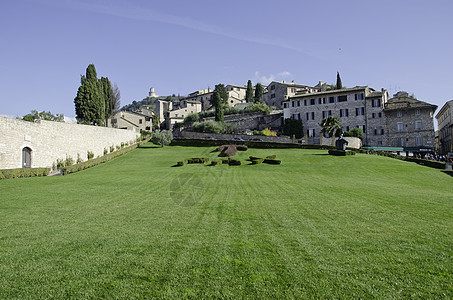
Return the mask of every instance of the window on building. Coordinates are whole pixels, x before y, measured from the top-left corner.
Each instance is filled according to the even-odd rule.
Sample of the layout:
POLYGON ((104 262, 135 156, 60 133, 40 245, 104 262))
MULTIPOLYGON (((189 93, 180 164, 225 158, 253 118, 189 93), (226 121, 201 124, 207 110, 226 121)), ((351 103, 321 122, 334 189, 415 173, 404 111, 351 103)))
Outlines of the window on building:
POLYGON ((296 91, 296 89, 295 88, 291 88, 291 93, 295 93, 296 91))
POLYGON ((384 133, 384 129, 375 129, 375 135, 383 135, 384 133))
POLYGON ((397 117, 402 117, 402 111, 398 111, 397 113, 397 117))
POLYGON ((349 116, 348 109, 341 109, 340 112, 340 117, 347 117, 349 116))
POLYGON ((373 99, 372 103, 372 107, 380 107, 381 105, 381 99, 373 99))
POLYGON ((400 132, 403 131, 404 131, 404 124, 402 122, 398 122, 397 125, 397 126, 396 130, 400 132))
POLYGON ((402 147, 404 147, 404 138, 398 138, 397 141, 397 146, 402 147))
POLYGON ((275 98, 275 94, 271 94, 271 98, 275 98))
POLYGON ((307 100, 304 100, 304 106, 307 106, 307 100))
POLYGON ((343 132, 348 131, 349 131, 349 126, 343 126, 342 129, 343 132))
POLYGON ((272 90, 275 90, 275 85, 273 85, 269 88, 272 90))
POLYGON ((361 129, 364 133, 366 132, 366 128, 365 125, 358 125, 357 127, 361 129))
POLYGON ((151 122, 151 118, 149 117, 145 117, 145 121, 149 122, 150 120, 151 122))
POLYGON ((328 100, 329 103, 334 103, 335 101, 335 97, 329 97, 328 100))
POLYGON ((306 115, 306 119, 309 120, 314 120, 315 117, 315 113, 313 112, 307 112, 306 115))
POLYGON ((415 115, 420 115, 420 111, 418 108, 415 112, 415 115))
POLYGON ((296 113, 298 114, 293 114, 293 119, 298 120, 300 120, 300 113, 296 113))
POLYGON ((139 124, 142 124, 143 120, 141 119, 139 119, 139 124))
POLYGON ((359 116, 364 115, 364 107, 358 107, 360 108, 356 108, 356 116, 359 116))
POLYGON ((359 94, 355 94, 355 100, 363 100, 363 93, 357 93, 359 94))
POLYGON ((423 142, 422 144, 422 137, 416 137, 416 146, 422 146, 423 142))
POLYGON ((315 105, 316 103, 315 104, 315 99, 310 99, 310 105, 315 105))
POLYGON ((379 140, 378 142, 377 140, 377 145, 380 146, 382 146, 383 145, 383 141, 379 140))
POLYGON ((342 96, 338 96, 338 102, 346 102, 347 100, 347 96, 345 95, 340 95, 342 96))
POLYGON ((284 108, 289 108, 289 103, 284 103, 284 108))
POLYGON ((327 102, 326 98, 322 98, 322 103, 324 104, 328 103, 327 102))
POLYGON ((414 126, 414 130, 420 131, 418 130, 423 130, 423 125, 422 121, 415 121, 414 126))
POLYGON ((323 111, 323 119, 328 117, 331 116, 331 111, 323 111))
POLYGON ((307 132, 308 137, 315 137, 315 129, 308 129, 307 132))
POLYGON ((148 126, 144 129, 148 131, 150 130, 150 127, 148 126))

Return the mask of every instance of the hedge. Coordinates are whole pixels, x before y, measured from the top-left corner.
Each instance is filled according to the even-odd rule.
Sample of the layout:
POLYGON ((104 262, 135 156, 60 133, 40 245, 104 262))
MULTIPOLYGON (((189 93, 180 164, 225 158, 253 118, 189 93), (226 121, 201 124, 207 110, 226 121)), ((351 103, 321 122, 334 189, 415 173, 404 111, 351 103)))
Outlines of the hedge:
POLYGON ((197 138, 199 139, 191 138, 178 138, 172 140, 171 146, 184 146, 205 147, 218 146, 230 144, 243 145, 254 148, 260 148, 264 149, 271 148, 275 148, 279 149, 284 148, 314 149, 323 149, 321 150, 335 149, 334 146, 319 145, 309 144, 287 143, 274 142, 262 141, 253 141, 227 140, 205 139, 197 138))
POLYGON ((141 145, 147 142, 148 141, 143 141, 145 142, 138 143, 122 149, 115 152, 112 152, 103 156, 76 164, 68 166, 62 168, 62 175, 64 175, 77 172, 103 163, 111 160, 135 149, 141 145))
POLYGON ((46 176, 49 174, 50 169, 48 168, 19 168, 15 169, 6 169, 0 170, 0 179, 21 178, 27 177, 46 176))
POLYGON ((331 149, 331 150, 328 151, 329 155, 340 156, 345 156, 353 155, 357 154, 353 151, 336 150, 331 149))
POLYGON ((434 168, 441 169, 445 169, 446 167, 446 163, 444 162, 430 160, 413 158, 414 157, 408 157, 404 160, 411 162, 414 162, 418 164, 434 168))

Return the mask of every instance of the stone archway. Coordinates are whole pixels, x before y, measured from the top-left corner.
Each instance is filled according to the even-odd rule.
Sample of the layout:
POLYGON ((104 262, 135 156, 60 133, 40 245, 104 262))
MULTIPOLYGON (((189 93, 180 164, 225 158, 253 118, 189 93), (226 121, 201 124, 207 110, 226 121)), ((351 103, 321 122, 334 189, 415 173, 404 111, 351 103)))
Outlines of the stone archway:
POLYGON ((32 149, 28 147, 24 147, 22 150, 22 167, 25 168, 31 168, 31 161, 32 153, 32 149))

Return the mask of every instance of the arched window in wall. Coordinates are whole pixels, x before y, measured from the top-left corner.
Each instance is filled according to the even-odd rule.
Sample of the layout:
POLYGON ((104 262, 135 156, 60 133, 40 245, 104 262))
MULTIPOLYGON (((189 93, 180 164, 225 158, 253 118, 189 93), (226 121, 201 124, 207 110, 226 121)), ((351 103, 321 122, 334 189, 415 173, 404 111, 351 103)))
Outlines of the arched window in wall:
POLYGON ((31 161, 32 149, 31 149, 28 147, 24 147, 22 150, 22 167, 25 168, 31 168, 31 161))

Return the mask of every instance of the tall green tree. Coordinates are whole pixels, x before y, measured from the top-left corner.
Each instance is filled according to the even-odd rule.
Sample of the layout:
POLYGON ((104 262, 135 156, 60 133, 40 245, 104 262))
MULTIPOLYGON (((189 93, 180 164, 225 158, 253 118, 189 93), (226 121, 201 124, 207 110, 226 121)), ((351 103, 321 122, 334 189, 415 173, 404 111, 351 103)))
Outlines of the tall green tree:
POLYGON ((221 97, 221 102, 225 104, 228 104, 228 97, 229 99, 228 93, 224 85, 223 84, 219 84, 215 86, 215 90, 214 91, 219 93, 220 99, 221 97))
POLYGON ((263 85, 262 87, 261 83, 257 83, 255 87, 255 93, 254 102, 256 103, 260 102, 263 96, 263 85))
POLYGON ((114 103, 114 94, 111 82, 110 81, 107 77, 101 77, 100 81, 99 82, 101 87, 104 100, 105 111, 104 115, 105 119, 105 124, 107 124, 107 119, 111 117, 113 115, 114 109, 113 105, 114 103))
POLYGON ((222 122, 223 122, 224 118, 223 106, 223 102, 219 91, 214 91, 213 95, 212 96, 212 104, 215 108, 215 121, 222 122))
POLYGON ((283 133, 283 134, 291 137, 295 136, 295 138, 299 139, 303 137, 304 136, 303 125, 301 120, 298 120, 290 118, 284 120, 283 133))
POLYGON ((342 129, 340 124, 340 120, 338 118, 331 116, 328 117, 323 119, 320 125, 321 125, 322 129, 321 132, 324 134, 328 134, 330 137, 336 135, 338 131, 340 133, 342 129))
POLYGON ((342 83, 339 72, 337 72, 336 87, 336 89, 341 89, 343 88, 342 83))
POLYGON ((252 102, 254 102, 253 87, 251 80, 248 80, 247 86, 246 95, 245 99, 247 103, 252 102))
MULTIPOLYGON (((104 86, 109 89, 107 84, 103 84, 109 80, 105 79, 98 80, 95 65, 91 64, 86 68, 86 74, 81 76, 81 84, 77 92, 77 94, 74 100, 76 116, 78 123, 96 125, 103 125, 106 118, 106 106, 110 109, 110 104, 106 105, 106 97, 111 97, 110 91, 106 93, 104 90, 104 86)), ((110 88, 111 90, 111 83, 110 88)))

